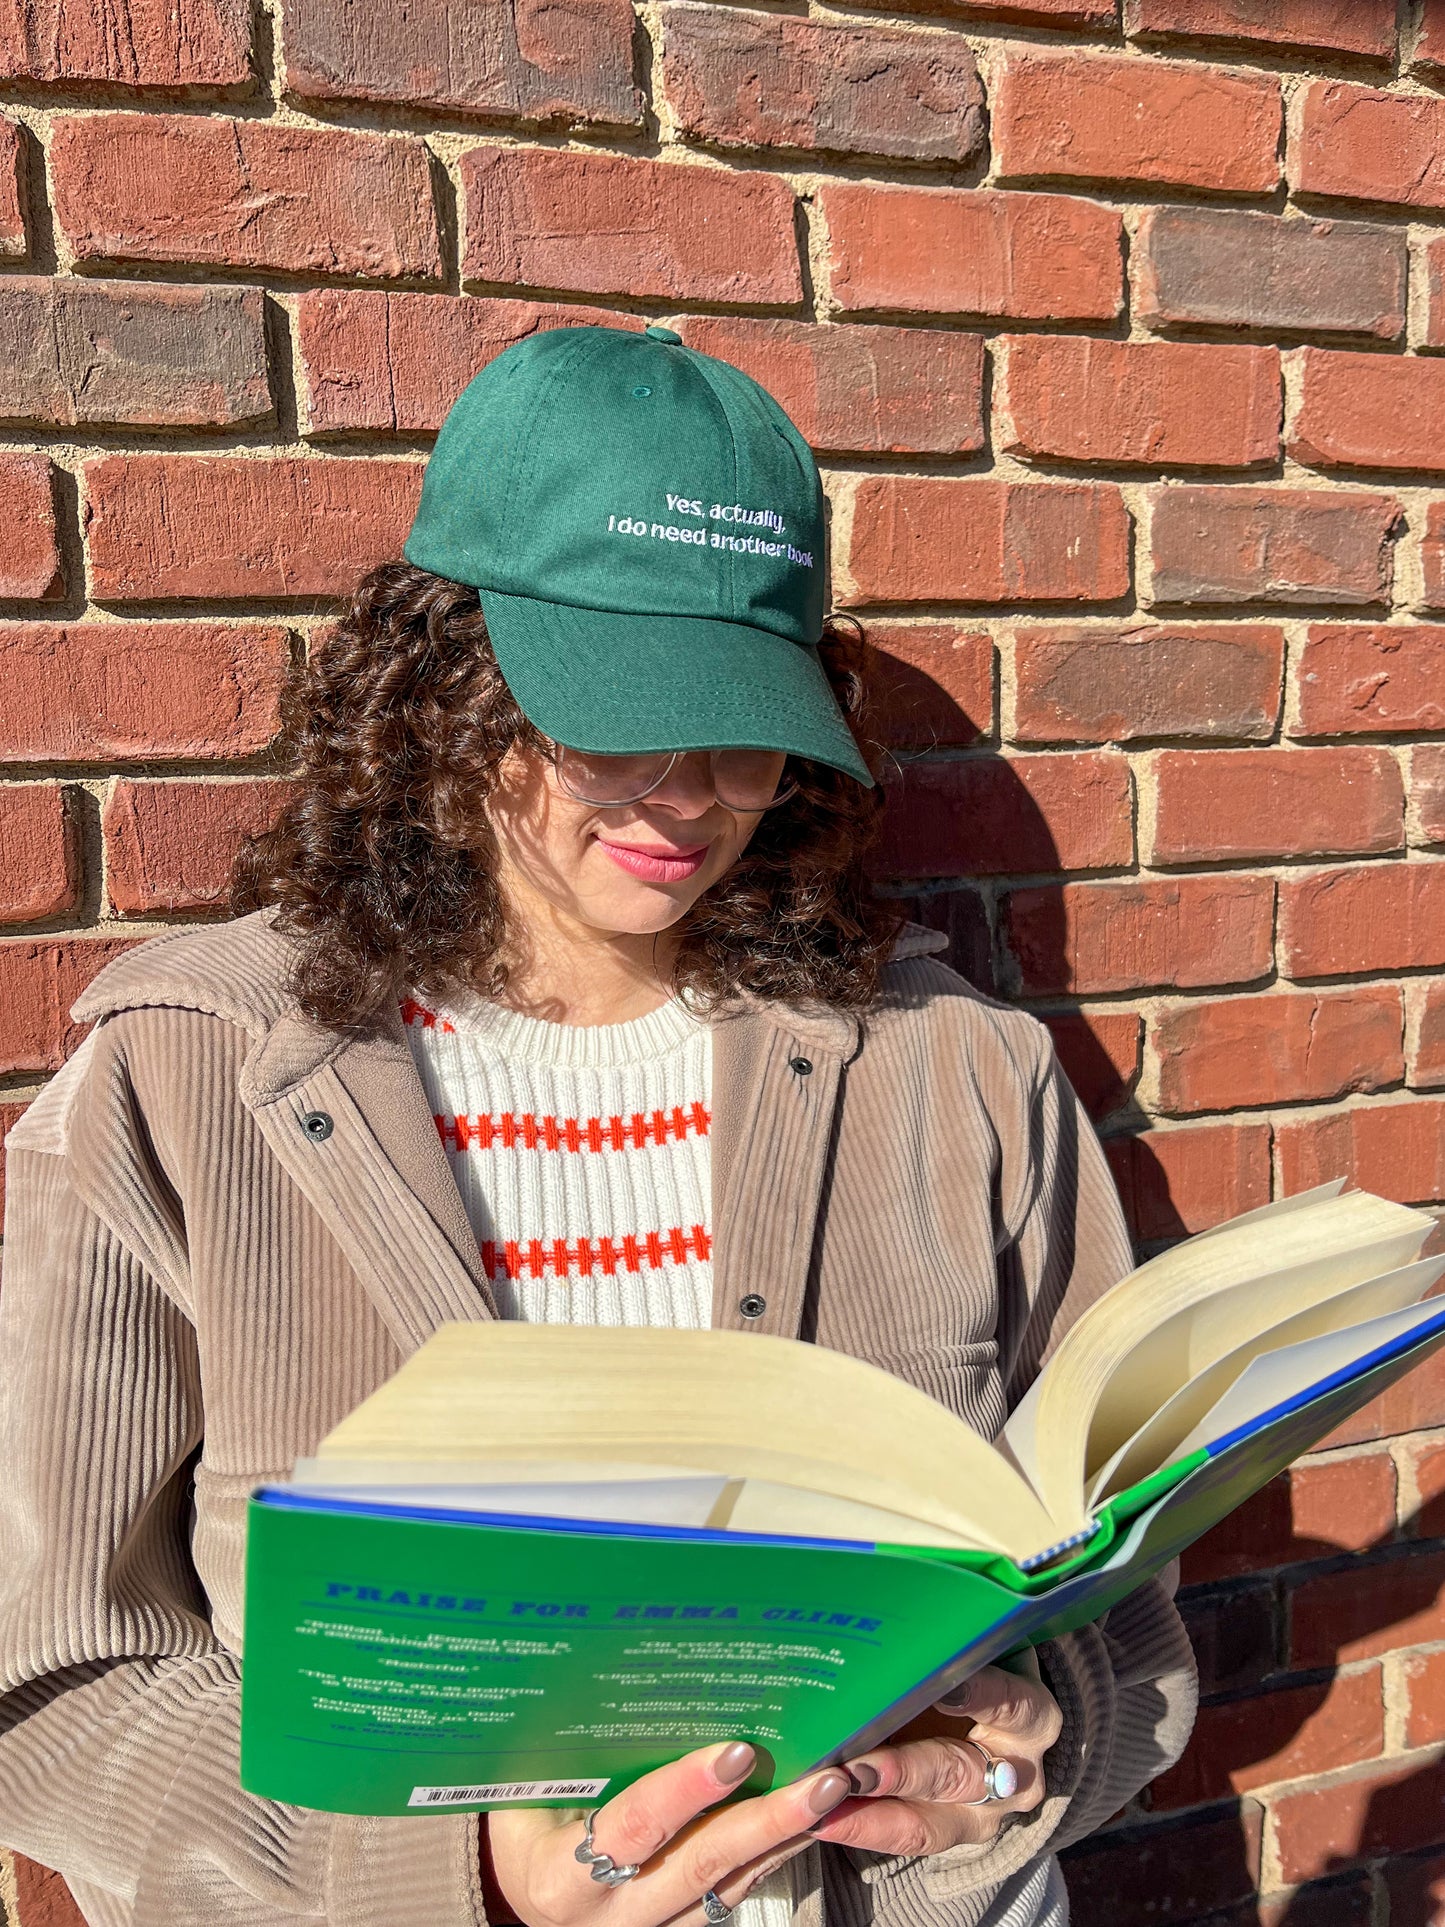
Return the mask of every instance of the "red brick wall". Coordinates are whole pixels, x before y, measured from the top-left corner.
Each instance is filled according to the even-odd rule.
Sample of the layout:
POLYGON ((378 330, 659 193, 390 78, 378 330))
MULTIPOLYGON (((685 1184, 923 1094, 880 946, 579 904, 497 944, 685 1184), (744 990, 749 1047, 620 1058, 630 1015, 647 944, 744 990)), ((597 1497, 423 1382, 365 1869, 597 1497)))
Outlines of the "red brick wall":
MULTIPOLYGON (((540 325, 661 317, 767 380, 820 450, 832 500, 837 602, 864 611, 891 658, 887 710, 900 764, 885 869, 975 976, 1043 1013, 1101 1127, 1142 1242, 1157 1242, 1339 1171, 1412 1203, 1445 1198, 1445 357, 1445 0, 1360 0, 893 0, 883 13, 599 0, 412 0, 407 8, 318 0, 12 0, 0 10, 0 560, 1 1129, 77 1041, 66 1009, 97 964, 160 923, 214 912, 236 834, 274 806, 266 759, 282 670, 356 572, 400 547, 433 431, 466 378, 503 344, 540 325)), ((1187 1760, 1070 1865, 1081 1923, 1419 1927, 1445 1899, 1445 1366, 1401 1388, 1194 1552, 1184 1574, 1209 1697, 1187 1760)), ((22 1927, 73 1919, 59 1884, 22 1862, 0 1880, 22 1927)))

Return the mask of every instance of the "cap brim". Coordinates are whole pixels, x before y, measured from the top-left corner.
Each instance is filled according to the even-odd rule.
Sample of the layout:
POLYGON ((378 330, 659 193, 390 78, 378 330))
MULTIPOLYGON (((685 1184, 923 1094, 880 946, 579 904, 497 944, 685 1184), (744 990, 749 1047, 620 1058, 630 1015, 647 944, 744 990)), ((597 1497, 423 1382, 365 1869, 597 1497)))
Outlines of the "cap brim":
POLYGON ((478 593, 500 668, 523 713, 546 736, 580 750, 613 754, 660 750, 741 747, 777 750, 828 765, 871 787, 873 781, 829 685, 817 651, 761 629, 715 618, 599 611, 481 589, 478 593))

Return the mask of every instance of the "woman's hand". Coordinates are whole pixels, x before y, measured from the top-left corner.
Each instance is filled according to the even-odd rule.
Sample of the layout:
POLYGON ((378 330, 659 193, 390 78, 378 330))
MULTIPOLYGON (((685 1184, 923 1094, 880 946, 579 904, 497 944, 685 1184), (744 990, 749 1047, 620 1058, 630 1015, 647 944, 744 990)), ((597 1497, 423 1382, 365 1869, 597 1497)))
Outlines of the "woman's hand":
POLYGON ((1044 1798, 1043 1756, 1059 1736, 1063 1720, 1057 1702, 1044 1686, 988 1666, 903 1729, 886 1745, 847 1763, 863 1794, 839 1806, 814 1838, 889 1855, 929 1855, 964 1843, 987 1843, 997 1835, 1007 1815, 1034 1810, 1044 1798), (985 1764, 977 1749, 980 1745, 996 1761, 1008 1761, 1017 1776, 1016 1789, 1009 1798, 983 1801, 985 1764))
POLYGON ((713 1811, 746 1777, 755 1759, 753 1747, 736 1742, 698 1750, 637 1780, 597 1811, 593 1826, 594 1849, 619 1865, 638 1864, 639 1874, 614 1888, 594 1881, 575 1855, 584 1833, 574 1813, 543 1809, 495 1810, 486 1816, 482 1850, 490 1849, 490 1887, 503 1904, 495 1919, 511 1917, 531 1927, 654 1927, 676 1921, 687 1927, 707 1927, 701 1897, 711 1889, 727 1907, 735 1907, 756 1883, 805 1848, 820 1820, 856 1788, 844 1768, 825 1769, 787 1787, 713 1811))

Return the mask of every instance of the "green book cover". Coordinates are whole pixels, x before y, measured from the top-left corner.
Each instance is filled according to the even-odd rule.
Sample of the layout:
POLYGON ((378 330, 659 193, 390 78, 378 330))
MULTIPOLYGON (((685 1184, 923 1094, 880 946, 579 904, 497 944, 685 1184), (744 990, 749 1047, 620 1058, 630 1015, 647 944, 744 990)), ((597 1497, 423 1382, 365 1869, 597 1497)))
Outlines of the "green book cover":
POLYGON ((707 1742, 745 1738, 759 1750, 752 1792, 876 1744, 979 1665, 1098 1617, 1363 1404, 1445 1341, 1445 1306, 1438 1320, 1111 1500, 1085 1545, 1029 1573, 996 1555, 663 1528, 449 1514, 264 1489, 250 1503, 241 1775, 246 1790, 297 1805, 364 1814, 596 1803, 653 1768, 707 1742))

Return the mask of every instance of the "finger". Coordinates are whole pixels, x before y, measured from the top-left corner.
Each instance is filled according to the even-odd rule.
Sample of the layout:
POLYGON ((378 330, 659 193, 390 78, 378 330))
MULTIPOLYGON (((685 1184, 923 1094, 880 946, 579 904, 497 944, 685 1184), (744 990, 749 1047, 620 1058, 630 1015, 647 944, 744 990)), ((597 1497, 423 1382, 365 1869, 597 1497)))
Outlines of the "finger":
POLYGON ((1053 1695, 1044 1686, 995 1667, 985 1667, 935 1703, 939 1713, 967 1718, 1001 1736, 1027 1737, 1052 1730, 1046 1745, 1056 1739, 1062 1717, 1053 1695))
POLYGON ((609 1855, 616 1864, 640 1864, 649 1860, 695 1818, 728 1797, 744 1781, 756 1761, 755 1749, 743 1741, 699 1749, 639 1778, 597 1811, 593 1828, 594 1850, 609 1855))
MULTIPOLYGON (((734 1910, 770 1876, 806 1850, 813 1836, 806 1834, 787 1842, 743 1867, 736 1870, 711 1889, 725 1905, 734 1910)), ((678 1915, 665 1927, 711 1927, 700 1897, 695 1904, 678 1915)))
POLYGON ((983 1800, 986 1790, 985 1761, 976 1744, 949 1738, 928 1738, 877 1749, 848 1764, 868 1798, 882 1796, 915 1801, 966 1804, 983 1800), (869 1772, 876 1776, 871 1787, 868 1781, 869 1772))
POLYGON ((769 1793, 725 1807, 700 1819, 669 1842, 643 1866, 641 1873, 622 1890, 649 1921, 664 1920, 693 1910, 708 1890, 721 1892, 738 1872, 809 1836, 811 1830, 854 1790, 847 1771, 834 1767, 769 1793))
POLYGON ((1000 1801, 977 1807, 934 1805, 891 1798, 853 1799, 843 1804, 815 1831, 814 1837, 826 1843, 894 1856, 914 1857, 937 1853, 958 1845, 986 1843, 994 1838, 1011 1806, 1000 1801))

